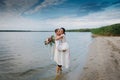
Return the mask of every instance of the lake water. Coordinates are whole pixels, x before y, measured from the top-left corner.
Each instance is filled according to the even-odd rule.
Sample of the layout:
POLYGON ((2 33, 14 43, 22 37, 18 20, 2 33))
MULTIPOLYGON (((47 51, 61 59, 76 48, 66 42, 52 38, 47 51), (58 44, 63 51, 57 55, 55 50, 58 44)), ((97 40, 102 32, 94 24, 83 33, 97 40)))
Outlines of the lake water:
MULTIPOLYGON (((55 70, 56 64, 50 57, 50 47, 44 45, 44 40, 48 37, 54 34, 53 32, 1 32, 0 35, 0 80, 55 80, 56 74, 55 70)), ((82 70, 88 53, 89 45, 90 44, 92 40, 91 33, 87 32, 67 32, 66 34, 67 40, 70 46, 70 55, 71 59, 70 64, 70 68, 66 70, 67 69, 63 69, 63 73, 64 75, 68 75, 69 73, 74 72, 77 68, 81 68, 79 69, 82 70)))

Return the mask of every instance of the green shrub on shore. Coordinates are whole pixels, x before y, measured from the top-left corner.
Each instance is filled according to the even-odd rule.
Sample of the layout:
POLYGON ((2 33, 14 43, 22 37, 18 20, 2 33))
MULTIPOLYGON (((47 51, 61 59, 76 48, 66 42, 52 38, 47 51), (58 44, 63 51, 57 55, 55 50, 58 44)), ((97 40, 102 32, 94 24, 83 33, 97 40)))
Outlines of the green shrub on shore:
POLYGON ((120 36, 120 22, 119 24, 115 24, 107 26, 106 26, 99 28, 91 29, 91 31, 93 34, 107 36, 120 36))

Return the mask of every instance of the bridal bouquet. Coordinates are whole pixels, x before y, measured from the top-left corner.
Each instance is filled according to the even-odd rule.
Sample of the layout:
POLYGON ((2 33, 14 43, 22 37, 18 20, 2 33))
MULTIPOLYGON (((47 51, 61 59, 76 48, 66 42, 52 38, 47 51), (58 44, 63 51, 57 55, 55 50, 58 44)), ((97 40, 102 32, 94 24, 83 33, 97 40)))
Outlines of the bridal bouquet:
POLYGON ((46 39, 45 41, 45 45, 48 45, 48 43, 51 47, 54 43, 55 45, 55 38, 53 34, 52 36, 46 39))

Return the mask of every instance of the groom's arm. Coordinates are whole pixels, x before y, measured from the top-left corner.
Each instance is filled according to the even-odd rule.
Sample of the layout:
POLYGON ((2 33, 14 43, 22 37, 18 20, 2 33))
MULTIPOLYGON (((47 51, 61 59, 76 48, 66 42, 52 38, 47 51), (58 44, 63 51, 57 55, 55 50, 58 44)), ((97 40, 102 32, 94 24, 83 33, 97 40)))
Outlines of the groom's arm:
POLYGON ((58 40, 63 38, 63 35, 59 35, 61 36, 58 36, 54 39, 58 40))

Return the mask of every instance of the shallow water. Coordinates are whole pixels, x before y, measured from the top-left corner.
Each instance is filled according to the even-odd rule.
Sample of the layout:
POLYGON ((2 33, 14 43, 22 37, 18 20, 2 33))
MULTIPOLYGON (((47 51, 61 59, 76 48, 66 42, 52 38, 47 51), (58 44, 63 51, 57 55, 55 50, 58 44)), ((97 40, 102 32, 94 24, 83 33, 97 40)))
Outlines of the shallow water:
POLYGON ((50 47, 44 45, 44 41, 45 39, 55 33, 51 32, 1 32, 0 35, 0 80, 59 80, 57 79, 62 80, 63 78, 67 80, 66 75, 68 76, 78 68, 80 68, 82 71, 85 61, 87 55, 88 47, 92 40, 91 35, 91 33, 87 32, 83 33, 79 32, 66 32, 67 40, 69 42, 70 48, 71 64, 69 69, 63 69, 63 72, 61 76, 56 76, 55 67, 56 67, 56 63, 52 60, 49 58, 51 58, 49 52, 50 54, 50 47))

